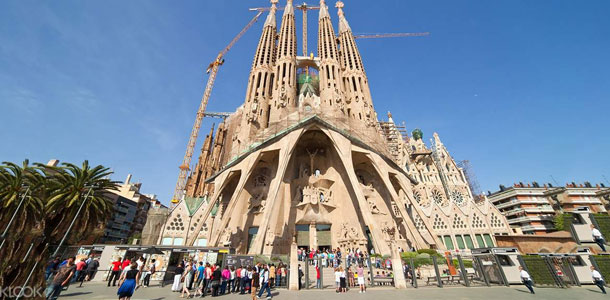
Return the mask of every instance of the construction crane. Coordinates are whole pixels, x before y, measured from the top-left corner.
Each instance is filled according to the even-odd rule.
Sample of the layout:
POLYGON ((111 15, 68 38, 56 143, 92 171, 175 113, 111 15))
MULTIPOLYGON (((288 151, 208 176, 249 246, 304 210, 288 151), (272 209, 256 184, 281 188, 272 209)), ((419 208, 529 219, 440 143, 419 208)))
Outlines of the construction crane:
POLYGON ((417 33, 389 33, 369 34, 358 34, 354 35, 355 40, 356 39, 377 38, 399 37, 412 37, 427 36, 431 33, 427 32, 421 32, 417 33))
POLYGON ((225 112, 204 112, 204 117, 221 118, 223 119, 223 123, 225 121, 227 117, 228 117, 233 113, 225 112))
POLYGON ((201 100, 201 103, 197 112, 195 121, 187 146, 186 152, 182 163, 179 167, 180 171, 179 177, 176 185, 173 197, 171 201, 173 207, 182 199, 185 191, 186 183, 192 157, 196 144, 202 120, 204 116, 208 101, 210 97, 217 73, 219 68, 224 62, 224 56, 233 46, 251 27, 259 18, 263 12, 259 11, 249 22, 230 42, 218 55, 214 61, 209 65, 206 71, 209 75, 205 90, 201 100))
MULTIPOLYGON (((295 7, 297 9, 302 11, 303 15, 303 26, 302 24, 303 32, 303 41, 302 46, 303 52, 303 56, 308 56, 307 49, 307 39, 308 41, 307 32, 307 11, 310 10, 316 10, 321 8, 318 6, 310 6, 306 3, 305 2, 295 7)), ((256 11, 260 12, 269 11, 271 7, 260 7, 256 8, 251 8, 248 10, 252 11, 256 11)), ((280 10, 282 10, 285 8, 283 7, 281 7, 276 9, 280 10)))
POLYGON ((308 56, 307 49, 307 39, 308 41, 307 34, 307 11, 309 10, 313 10, 320 9, 320 7, 318 6, 308 6, 305 2, 300 5, 295 7, 298 9, 302 11, 303 17, 303 29, 302 27, 303 33, 302 32, 303 38, 303 56, 308 56))

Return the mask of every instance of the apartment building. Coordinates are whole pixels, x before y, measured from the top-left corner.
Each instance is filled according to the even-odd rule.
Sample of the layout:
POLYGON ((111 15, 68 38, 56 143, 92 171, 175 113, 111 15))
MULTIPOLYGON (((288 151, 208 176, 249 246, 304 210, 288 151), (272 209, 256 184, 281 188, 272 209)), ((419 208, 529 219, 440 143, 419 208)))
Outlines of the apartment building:
POLYGON ((556 214, 573 212, 582 213, 606 213, 610 203, 610 189, 602 184, 598 184, 594 186, 587 182, 583 184, 570 183, 560 188, 547 183, 541 186, 536 182, 526 184, 519 183, 507 188, 501 184, 499 191, 487 194, 487 197, 506 218, 510 226, 518 232, 520 231, 524 234, 544 234, 556 230, 553 221, 556 214))

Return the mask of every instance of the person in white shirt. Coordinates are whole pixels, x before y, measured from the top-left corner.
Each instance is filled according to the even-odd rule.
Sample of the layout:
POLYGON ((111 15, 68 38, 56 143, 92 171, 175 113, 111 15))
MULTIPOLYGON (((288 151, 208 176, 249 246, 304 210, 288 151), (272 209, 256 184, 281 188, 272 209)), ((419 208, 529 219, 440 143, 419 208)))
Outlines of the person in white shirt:
POLYGON ((591 269, 591 273, 594 283, 599 287, 603 294, 606 294, 605 287, 604 289, 605 283, 605 282, 602 276, 599 271, 596 270, 594 266, 591 266, 590 269, 591 269))
POLYGON ((602 251, 606 252, 605 244, 605 240, 601 232, 596 228, 595 229, 595 225, 591 224, 590 227, 592 231, 592 236, 595 242, 602 250, 602 251))
POLYGON ((520 277, 524 285, 527 287, 531 294, 535 294, 534 290, 533 289, 533 283, 530 276, 528 272, 524 270, 525 269, 521 266, 519 266, 520 273, 520 277))

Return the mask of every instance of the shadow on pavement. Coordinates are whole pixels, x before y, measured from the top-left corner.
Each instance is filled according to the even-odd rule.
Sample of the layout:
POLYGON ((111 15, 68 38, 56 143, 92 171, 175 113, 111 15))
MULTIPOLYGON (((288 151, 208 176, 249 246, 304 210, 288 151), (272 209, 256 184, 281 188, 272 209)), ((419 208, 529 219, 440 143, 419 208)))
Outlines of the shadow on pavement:
POLYGON ((600 290, 590 289, 586 289, 586 290, 596 293, 603 294, 600 290))
POLYGON ((63 293, 62 292, 61 297, 66 297, 79 296, 93 293, 91 292, 74 292, 72 293, 63 293))

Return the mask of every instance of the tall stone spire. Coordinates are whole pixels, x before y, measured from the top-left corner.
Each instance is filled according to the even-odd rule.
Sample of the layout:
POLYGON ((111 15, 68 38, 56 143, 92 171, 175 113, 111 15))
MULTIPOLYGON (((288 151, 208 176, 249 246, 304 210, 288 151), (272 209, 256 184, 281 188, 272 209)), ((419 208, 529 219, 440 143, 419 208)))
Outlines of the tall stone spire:
POLYGON ((269 120, 269 107, 272 96, 273 67, 275 62, 276 38, 276 24, 275 17, 277 0, 271 0, 271 9, 264 24, 263 30, 258 45, 250 73, 243 113, 239 134, 239 141, 245 141, 257 131, 267 127, 269 120))
POLYGON ((276 55, 275 76, 273 90, 273 99, 270 109, 270 122, 279 121, 289 113, 286 107, 296 107, 296 90, 297 86, 296 77, 296 66, 297 44, 294 9, 292 0, 287 0, 287 4, 284 9, 280 30, 276 55))
POLYGON ((320 70, 319 74, 320 80, 320 86, 321 104, 322 108, 330 108, 334 107, 338 109, 343 108, 346 113, 342 97, 343 94, 341 84, 339 54, 334 31, 328 10, 324 0, 320 0, 320 6, 318 30, 318 56, 320 60, 320 70))
POLYGON ((336 1, 336 7, 338 8, 340 49, 341 59, 343 85, 345 93, 345 100, 348 105, 350 117, 364 121, 369 126, 376 126, 377 122, 377 118, 372 103, 368 81, 365 73, 360 54, 350 27, 345 17, 343 10, 344 4, 340 1, 336 1))

